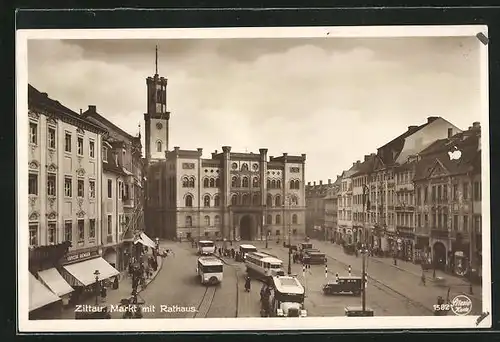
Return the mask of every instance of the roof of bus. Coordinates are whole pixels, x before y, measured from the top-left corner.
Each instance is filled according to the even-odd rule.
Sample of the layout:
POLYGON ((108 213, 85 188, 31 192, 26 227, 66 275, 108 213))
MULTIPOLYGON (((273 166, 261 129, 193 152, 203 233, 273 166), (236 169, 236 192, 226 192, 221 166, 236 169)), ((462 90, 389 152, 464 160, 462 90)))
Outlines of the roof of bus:
POLYGON ((219 259, 215 257, 211 256, 206 256, 208 257, 202 257, 198 258, 198 262, 199 262, 204 265, 223 265, 223 262, 219 259))
POLYGON ((249 253, 248 256, 253 256, 257 258, 261 261, 263 262, 276 263, 282 264, 283 263, 280 259, 273 256, 271 256, 265 253, 257 252, 251 252, 253 253, 249 253))
POLYGON ((199 243, 215 243, 213 241, 209 240, 203 240, 199 241, 199 243))
POLYGON ((249 244, 243 244, 239 246, 241 247, 239 248, 248 249, 258 249, 254 246, 249 244))
POLYGON ((279 276, 277 277, 273 277, 273 280, 274 286, 278 292, 282 293, 297 294, 304 294, 305 292, 304 288, 297 278, 288 276, 279 276))

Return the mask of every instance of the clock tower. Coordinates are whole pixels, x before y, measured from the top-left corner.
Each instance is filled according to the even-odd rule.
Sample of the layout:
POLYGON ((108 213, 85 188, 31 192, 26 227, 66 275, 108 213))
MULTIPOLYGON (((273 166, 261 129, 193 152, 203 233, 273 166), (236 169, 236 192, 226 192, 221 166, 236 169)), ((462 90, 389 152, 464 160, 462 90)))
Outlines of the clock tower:
POLYGON ((144 114, 145 126, 145 141, 146 157, 148 164, 158 161, 165 160, 165 151, 168 151, 169 125, 170 112, 167 111, 166 104, 166 95, 167 79, 158 75, 158 49, 156 46, 156 58, 155 63, 156 69, 155 76, 146 78, 147 90, 147 113, 144 114))

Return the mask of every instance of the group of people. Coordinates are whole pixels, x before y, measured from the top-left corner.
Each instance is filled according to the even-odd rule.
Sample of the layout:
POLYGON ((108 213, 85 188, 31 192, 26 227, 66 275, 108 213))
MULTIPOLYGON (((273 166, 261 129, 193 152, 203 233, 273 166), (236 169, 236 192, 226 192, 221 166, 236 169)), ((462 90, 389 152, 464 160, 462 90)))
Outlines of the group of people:
POLYGON ((242 260, 243 256, 242 253, 238 251, 233 248, 230 249, 226 247, 219 247, 218 246, 217 251, 220 257, 229 257, 234 259, 238 261, 241 260, 242 260))
POLYGON ((141 260, 137 260, 134 258, 132 258, 129 264, 128 270, 128 274, 132 277, 132 289, 136 292, 139 285, 144 286, 147 279, 151 278, 153 274, 158 268, 158 264, 157 259, 155 255, 149 256, 145 262, 141 262, 141 260))

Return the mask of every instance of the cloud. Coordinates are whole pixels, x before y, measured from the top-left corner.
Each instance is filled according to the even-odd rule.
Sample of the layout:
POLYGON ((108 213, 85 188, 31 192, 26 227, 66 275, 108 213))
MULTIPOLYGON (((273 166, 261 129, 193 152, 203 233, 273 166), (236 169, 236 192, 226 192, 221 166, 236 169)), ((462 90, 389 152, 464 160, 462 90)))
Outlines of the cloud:
POLYGON ((462 128, 479 119, 478 53, 469 39, 440 38, 436 39, 309 40, 303 39, 260 40, 244 39, 221 40, 131 41, 68 41, 42 40, 29 42, 29 80, 32 85, 76 111, 94 103, 100 113, 131 134, 136 134, 140 122, 144 133, 143 114, 146 110, 146 78, 154 73, 154 44, 160 45, 159 73, 168 78, 168 108, 171 112, 169 147, 178 146, 184 149, 203 147, 206 154, 225 145, 233 145, 233 150, 258 152, 261 147, 269 148, 269 155, 279 155, 286 151, 292 155, 307 154, 307 178, 311 180, 333 178, 356 161, 406 130, 407 126, 424 123, 427 116, 440 115, 462 128))

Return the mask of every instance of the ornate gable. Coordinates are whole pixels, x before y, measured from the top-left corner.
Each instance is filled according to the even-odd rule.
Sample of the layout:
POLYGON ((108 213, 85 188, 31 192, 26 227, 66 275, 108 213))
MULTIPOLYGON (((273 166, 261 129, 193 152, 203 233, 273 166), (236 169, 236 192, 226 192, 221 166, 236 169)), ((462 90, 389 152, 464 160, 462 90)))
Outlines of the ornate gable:
POLYGON ((428 177, 430 178, 434 178, 438 177, 447 176, 449 175, 449 172, 444 166, 437 158, 433 166, 429 169, 428 177))

